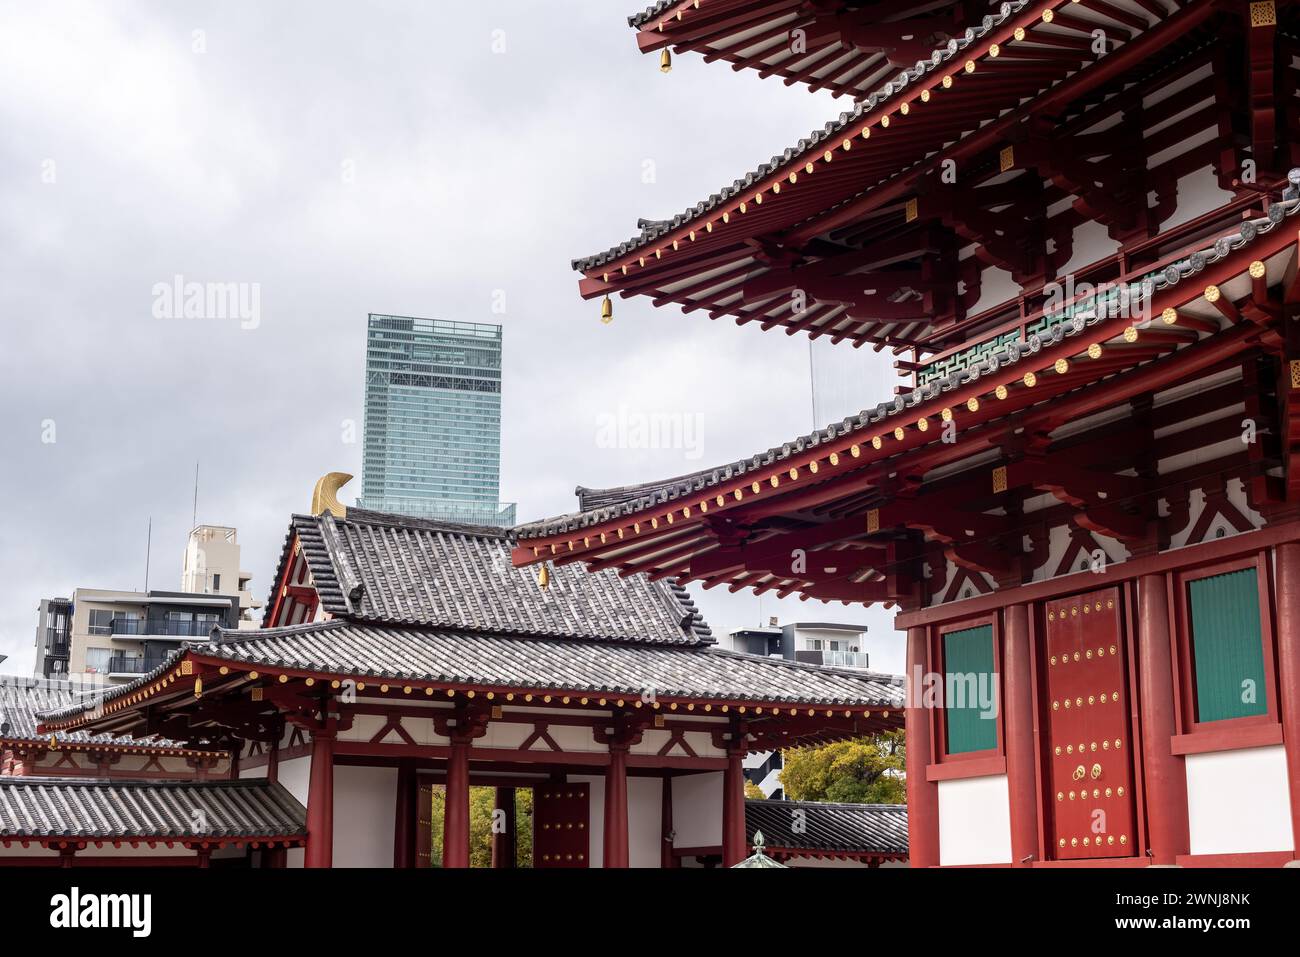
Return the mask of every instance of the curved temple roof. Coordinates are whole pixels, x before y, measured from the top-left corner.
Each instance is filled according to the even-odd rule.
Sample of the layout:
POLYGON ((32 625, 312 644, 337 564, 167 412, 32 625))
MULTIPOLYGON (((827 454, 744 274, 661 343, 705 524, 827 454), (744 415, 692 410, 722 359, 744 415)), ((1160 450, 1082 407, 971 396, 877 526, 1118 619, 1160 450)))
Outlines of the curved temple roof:
MULTIPOLYGON (((331 615, 360 621, 522 635, 690 645, 712 643, 711 632, 683 587, 638 576, 622 579, 614 570, 591 575, 576 569, 556 569, 548 588, 539 588, 535 573, 511 566, 512 533, 501 529, 437 522, 360 509, 348 509, 346 517, 294 515, 285 544, 286 558, 299 540, 324 610, 331 615)), ((267 608, 274 608, 274 590, 267 608)))
MULTIPOLYGON (((581 511, 522 525, 515 530, 521 541, 571 533, 596 526, 720 487, 754 473, 763 472, 816 448, 855 439, 865 442, 870 435, 916 418, 920 409, 985 378, 1008 382, 1021 378, 1020 367, 1041 368, 1041 351, 1075 339, 1079 353, 1112 318, 1096 307, 1076 310, 1045 333, 1007 343, 963 368, 827 427, 741 460, 671 479, 604 490, 579 487, 581 511)), ((1199 274, 1237 252, 1246 250, 1300 212, 1300 169, 1294 169, 1281 199, 1270 204, 1268 215, 1242 222, 1234 231, 1185 256, 1144 280, 1135 307, 1199 274)), ((871 460, 871 446, 864 446, 864 462, 871 460)), ((1120 318, 1120 328, 1129 322, 1120 318)))
POLYGON ((798 801, 746 800, 746 827, 748 839, 752 842, 756 832, 761 831, 768 849, 790 852, 806 851, 811 857, 820 854, 876 857, 905 859, 908 853, 907 806, 899 805, 833 803, 798 801))
POLYGON ((666 701, 722 700, 898 710, 904 703, 903 679, 898 676, 822 667, 704 647, 669 646, 466 633, 335 620, 307 625, 249 631, 219 630, 210 641, 176 651, 155 672, 109 691, 101 701, 74 704, 41 715, 49 723, 81 718, 157 682, 187 656, 273 673, 278 670, 425 685, 623 695, 636 699, 649 693, 666 701))
POLYGON ((20 777, 0 777, 0 841, 60 838, 101 840, 212 841, 285 837, 302 839, 306 836, 306 810, 283 786, 260 779, 221 781, 101 780, 78 778, 20 777))

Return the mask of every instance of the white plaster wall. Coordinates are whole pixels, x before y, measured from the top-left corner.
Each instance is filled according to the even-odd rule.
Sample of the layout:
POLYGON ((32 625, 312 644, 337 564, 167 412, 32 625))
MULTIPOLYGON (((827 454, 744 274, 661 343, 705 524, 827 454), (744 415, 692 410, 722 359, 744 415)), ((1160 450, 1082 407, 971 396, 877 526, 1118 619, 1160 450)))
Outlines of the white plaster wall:
POLYGON ((393 862, 393 848, 397 775, 396 768, 353 767, 336 765, 334 769, 334 808, 333 867, 391 867, 393 862))
POLYGON ((167 847, 161 844, 153 848, 144 845, 113 847, 110 842, 101 847, 90 846, 77 852, 76 858, 111 858, 118 857, 131 858, 136 857, 159 858, 196 858, 196 852, 182 846, 167 847))
POLYGON ((57 858, 60 853, 56 850, 47 848, 34 844, 24 847, 18 842, 8 846, 0 844, 0 858, 25 857, 42 858, 40 857, 57 858))
POLYGON ((309 788, 311 759, 309 755, 286 760, 280 760, 278 770, 278 782, 287 789, 292 796, 306 807, 309 788))
MULTIPOLYGON (((278 782, 288 790, 291 795, 305 807, 309 790, 310 768, 310 755, 279 761, 278 782)), ((287 851, 286 866, 290 868, 299 868, 304 866, 305 848, 292 848, 287 851)))
POLYGON ((1018 297, 1022 291, 1020 285, 1014 281, 1009 271, 993 266, 985 266, 981 272, 980 294, 975 304, 967 310, 967 315, 974 316, 983 311, 1018 297))
POLYGON ((1008 782, 1005 774, 938 782, 940 857, 940 865, 961 865, 1010 863, 1011 855, 1008 782))
POLYGON ((587 858, 591 868, 603 868, 603 827, 604 775, 588 776, 569 775, 567 780, 589 784, 589 798, 590 802, 588 827, 589 841, 587 858))
POLYGON ((1187 777, 1190 848, 1192 854, 1223 854, 1293 850, 1294 844, 1290 814, 1286 758, 1283 745, 1189 755, 1184 759, 1187 777))
POLYGON ((1057 271, 1063 286, 1065 277, 1078 269, 1113 255, 1119 250, 1119 243, 1110 237, 1106 225, 1094 221, 1090 221, 1081 224, 1074 229, 1072 243, 1072 253, 1068 262, 1057 271))
POLYGON ((662 794, 663 780, 655 777, 628 777, 629 843, 629 867, 657 868, 661 866, 662 794))
POLYGON ((679 848, 721 846, 722 840, 723 771, 675 776, 672 780, 674 846, 679 848))
POLYGON ((1162 226, 1162 230, 1167 230, 1183 224, 1220 207, 1234 198, 1232 193, 1222 189, 1219 185, 1212 166, 1207 166, 1181 177, 1177 183, 1178 199, 1176 210, 1162 226))

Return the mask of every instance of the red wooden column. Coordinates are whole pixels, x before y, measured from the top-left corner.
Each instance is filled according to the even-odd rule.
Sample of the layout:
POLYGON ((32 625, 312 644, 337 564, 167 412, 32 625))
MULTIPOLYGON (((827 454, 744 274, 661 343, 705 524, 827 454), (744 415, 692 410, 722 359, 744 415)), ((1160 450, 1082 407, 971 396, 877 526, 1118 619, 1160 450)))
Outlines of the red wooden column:
POLYGON ((1034 747, 1034 726, 1031 655, 1028 607, 1022 603, 1006 607, 1004 620, 1002 694, 1006 759, 1008 777, 1011 849, 1013 866, 1028 866, 1039 853, 1037 823, 1037 792, 1034 747))
POLYGON ((937 783, 926 780, 926 768, 932 759, 932 726, 929 713, 923 706, 923 689, 919 683, 929 668, 927 648, 927 629, 922 626, 908 629, 907 648, 907 703, 905 709, 905 731, 907 746, 907 792, 910 865, 914 867, 930 867, 939 865, 938 789, 937 783))
POLYGON ((674 829, 673 825, 672 778, 670 774, 665 774, 662 779, 661 804, 661 868, 668 869, 674 869, 680 867, 680 862, 673 852, 674 829))
POLYGON ((469 772, 469 754, 471 738, 465 735, 455 734, 451 736, 451 745, 447 768, 444 823, 443 868, 466 868, 470 867, 469 772))
POLYGON ((1137 637, 1140 709, 1146 818, 1152 863, 1171 865, 1178 854, 1186 854, 1190 847, 1185 767, 1183 757, 1172 754, 1171 739, 1175 732, 1175 707, 1173 689, 1173 664, 1166 576, 1162 574, 1143 576, 1138 582, 1138 633, 1137 637))
POLYGON ((332 866, 333 813, 333 766, 335 730, 332 724, 312 731, 311 759, 307 811, 307 825, 308 835, 304 865, 309 868, 328 868, 332 866))
POLYGON ((733 732, 732 740, 727 749, 727 766, 724 772, 723 793, 722 843, 723 867, 730 867, 746 858, 746 837, 743 759, 747 749, 746 733, 742 728, 733 732))
MULTIPOLYGON (((269 746, 267 758, 267 770, 266 777, 269 783, 273 784, 278 782, 280 740, 282 736, 284 724, 279 720, 276 724, 276 736, 269 746)), ((231 771, 235 770, 232 765, 231 771)))
POLYGON ((415 848, 414 834, 416 829, 415 807, 417 784, 414 765, 408 761, 402 761, 398 768, 395 802, 393 867, 398 869, 413 868, 415 864, 414 856, 415 848))
POLYGON ((1275 553, 1276 600, 1278 621, 1276 629, 1279 677, 1279 710, 1287 759, 1293 833, 1300 841, 1300 542, 1289 542, 1277 546, 1275 553))
POLYGON ((610 761, 606 770, 604 793, 604 828, 603 865, 607 868, 628 868, 629 861, 627 769, 628 743, 612 739, 609 746, 610 761))
POLYGON ((514 787, 495 787, 495 810, 504 816, 504 830, 497 831, 495 818, 501 815, 494 815, 492 838, 492 855, 491 866, 495 869, 512 869, 516 867, 517 857, 516 797, 514 787))

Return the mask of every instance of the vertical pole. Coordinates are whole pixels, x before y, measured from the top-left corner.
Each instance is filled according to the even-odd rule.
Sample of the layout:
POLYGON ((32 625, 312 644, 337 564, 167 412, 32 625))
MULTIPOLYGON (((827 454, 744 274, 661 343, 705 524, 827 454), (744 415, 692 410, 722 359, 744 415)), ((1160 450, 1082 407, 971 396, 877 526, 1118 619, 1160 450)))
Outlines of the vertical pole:
POLYGON ((1293 835, 1300 841, 1300 542, 1288 542, 1277 546, 1275 558, 1277 624, 1276 632, 1279 680, 1278 684, 1279 706, 1288 770, 1293 835))
POLYGON ((470 742, 468 738, 453 736, 451 740, 451 752, 448 760, 447 771, 444 825, 443 868, 468 868, 470 864, 469 833, 469 775, 468 771, 470 742))
POLYGON ((270 743, 270 747, 268 753, 267 768, 267 772, 266 776, 269 783, 278 783, 280 738, 283 732, 283 725, 279 724, 275 739, 270 743))
POLYGON ((680 866, 679 860, 673 853, 673 821, 672 776, 666 773, 662 778, 661 807, 661 856, 660 867, 666 869, 673 869, 680 866))
POLYGON ((333 771, 334 729, 330 727, 315 730, 312 735, 311 758, 307 815, 308 838, 304 864, 309 868, 328 868, 332 866, 333 813, 333 771))
POLYGON ((1028 609, 1023 603, 1006 607, 1003 642, 1004 654, 1002 685, 1005 742, 1008 776, 1012 866, 1027 866, 1038 853, 1037 794, 1034 752, 1034 727, 1031 656, 1028 609))
POLYGON ((606 770, 604 794, 604 838, 603 863, 605 868, 625 868, 629 866, 627 787, 627 766, 628 744, 611 740, 609 747, 610 762, 606 770))
POLYGON ((1173 681, 1173 664, 1166 577, 1162 574, 1143 576, 1138 583, 1138 614, 1139 702, 1141 719, 1143 767, 1146 793, 1145 808, 1152 864, 1173 865, 1177 855, 1188 853, 1189 832, 1186 777, 1183 757, 1172 754, 1171 739, 1175 731, 1173 681))
POLYGON ((414 847, 416 774, 413 763, 406 760, 399 762, 396 786, 394 824, 393 868, 404 869, 414 867, 414 847))
POLYGON ((723 793, 723 819, 722 850, 724 867, 731 867, 746 858, 746 839, 743 758, 746 752, 745 731, 735 731, 735 740, 727 751, 727 766, 724 772, 723 793))
POLYGON ((928 710, 924 707, 922 681, 928 667, 927 630, 923 626, 908 629, 907 648, 907 700, 905 710, 905 724, 907 763, 906 787, 908 808, 909 858, 911 867, 936 867, 940 861, 937 783, 926 780, 926 769, 932 758, 932 726, 928 710))
POLYGON ((497 869, 512 869, 516 867, 517 861, 516 794, 514 788, 497 786, 495 790, 495 812, 501 812, 493 817, 504 817, 503 830, 497 831, 495 819, 492 835, 492 868, 497 869))

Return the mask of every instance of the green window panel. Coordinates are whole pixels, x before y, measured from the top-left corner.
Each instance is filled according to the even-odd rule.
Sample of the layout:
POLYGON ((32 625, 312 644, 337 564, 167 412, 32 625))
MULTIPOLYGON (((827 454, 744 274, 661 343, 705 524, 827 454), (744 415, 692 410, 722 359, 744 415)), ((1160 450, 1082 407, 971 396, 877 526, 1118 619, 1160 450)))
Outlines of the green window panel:
POLYGON ((1192 581, 1188 585, 1192 635, 1197 721, 1206 722, 1266 714, 1268 709, 1257 575, 1255 567, 1192 581))
POLYGON ((945 682, 946 754, 956 754, 996 749, 997 744, 996 708, 988 707, 989 702, 981 703, 981 699, 992 693, 995 667, 991 624, 948 633, 943 636, 945 682))

